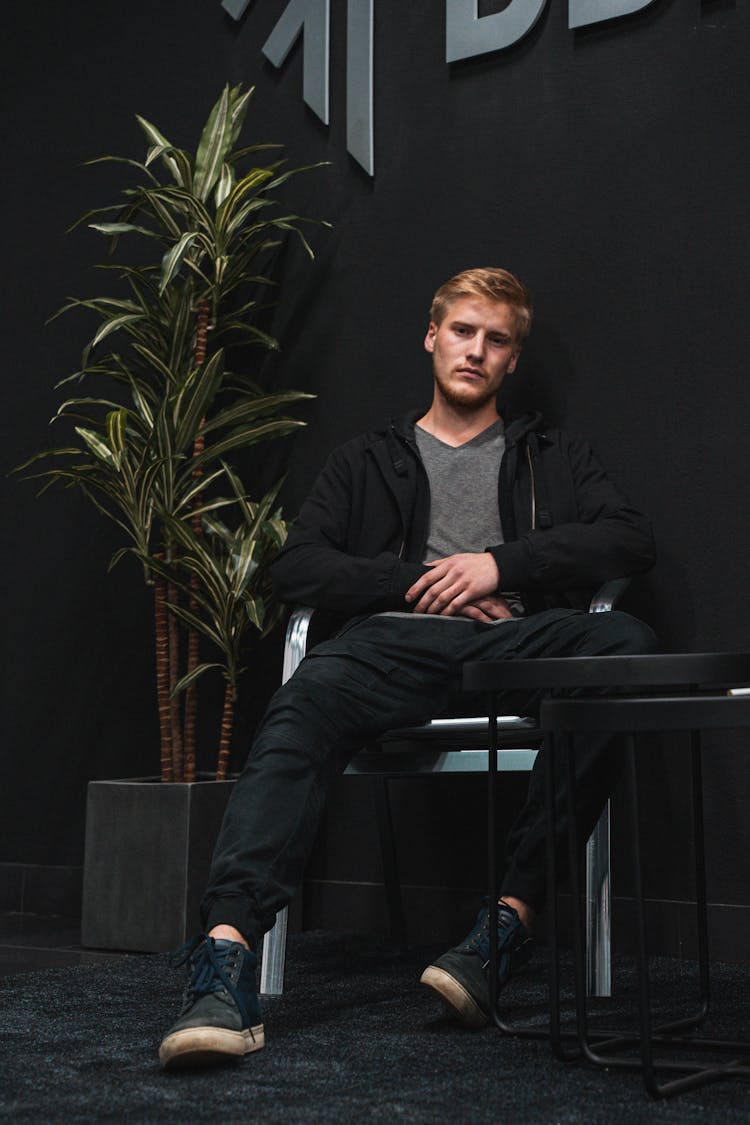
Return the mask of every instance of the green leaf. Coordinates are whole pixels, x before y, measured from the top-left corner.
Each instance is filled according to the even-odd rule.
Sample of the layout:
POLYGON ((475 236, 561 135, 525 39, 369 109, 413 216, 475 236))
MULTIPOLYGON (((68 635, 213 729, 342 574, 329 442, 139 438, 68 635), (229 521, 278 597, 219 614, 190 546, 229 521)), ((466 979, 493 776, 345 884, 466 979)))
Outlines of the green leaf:
MULTIPOLYGON (((163 162, 172 175, 176 182, 181 185, 184 183, 178 161, 170 154, 173 147, 170 143, 159 131, 155 126, 137 114, 135 118, 153 147, 149 155, 153 161, 157 155, 161 155, 163 162), (151 156, 154 149, 158 149, 160 151, 151 156)), ((151 163, 148 156, 145 164, 151 163)))
POLYGON ((115 222, 113 223, 97 223, 89 224, 89 228, 108 235, 117 235, 125 233, 134 232, 146 235, 152 237, 160 237, 155 232, 147 228, 135 224, 123 222, 115 222))
POLYGON ((106 399, 90 398, 72 398, 63 402, 51 420, 53 422, 65 416, 66 411, 72 407, 77 407, 87 405, 92 405, 99 406, 104 408, 109 407, 113 409, 120 409, 120 404, 114 402, 106 399))
POLYGON ((133 343, 133 350, 144 359, 146 360, 148 364, 161 374, 168 385, 175 383, 175 377, 174 373, 168 365, 151 349, 139 343, 133 343))
POLYGON ((206 513, 212 512, 236 504, 236 499, 220 497, 211 500, 191 510, 191 515, 199 515, 203 516, 206 513))
POLYGON ((272 486, 257 506, 251 523, 247 531, 247 535, 253 539, 257 539, 262 525, 266 519, 275 501, 279 491, 283 483, 283 477, 272 486))
MULTIPOLYGON (((138 194, 142 202, 142 208, 152 213, 156 221, 162 224, 166 232, 174 238, 179 238, 181 229, 178 219, 173 213, 174 208, 167 206, 163 201, 160 186, 157 181, 156 187, 151 189, 143 187, 138 188, 138 194)), ((183 208, 179 208, 182 213, 183 208)))
POLYGON ((201 423, 216 395, 223 377, 223 350, 218 350, 204 366, 191 372, 183 384, 175 402, 174 418, 176 447, 180 452, 192 446, 200 431, 201 423))
POLYGON ((219 633, 197 615, 182 607, 167 602, 168 609, 181 620, 211 640, 222 652, 225 648, 225 644, 223 639, 219 633))
POLYGON ((125 452, 125 446, 127 422, 127 411, 121 408, 110 412, 107 416, 107 434, 114 459, 115 466, 119 470, 121 466, 123 456, 125 452))
POLYGON ((280 143, 260 143, 233 150, 227 157, 233 163, 237 163, 250 155, 260 151, 279 150, 283 149, 284 145, 280 143))
POLYGON ((274 541, 278 550, 284 545, 287 537, 289 525, 288 522, 278 517, 276 517, 266 522, 270 534, 274 541))
POLYGON ((248 536, 240 540, 239 549, 232 553, 230 564, 230 572, 234 597, 240 597, 246 589, 251 579, 258 570, 259 563, 256 557, 259 551, 259 544, 257 540, 248 536))
POLYGON ((216 189, 214 198, 217 209, 220 207, 231 191, 234 186, 236 179, 232 165, 225 161, 222 167, 221 174, 216 189))
POLYGON ((235 344, 241 343, 244 344, 250 343, 259 344, 270 351, 278 351, 280 346, 278 341, 273 337, 254 326, 240 321, 231 320, 224 323, 223 328, 223 333, 236 332, 242 332, 248 339, 241 341, 234 341, 235 344))
MULTIPOLYGON (((223 469, 216 469, 211 473, 195 482, 181 497, 175 509, 175 514, 179 514, 189 509, 193 500, 206 490, 219 478, 223 475, 223 469)), ((196 513, 190 510, 191 515, 196 513)))
POLYGON ((107 568, 107 573, 111 572, 124 555, 132 553, 133 548, 127 547, 123 547, 114 552, 114 553, 110 559, 107 568))
POLYGON ((92 453, 101 461, 115 468, 120 468, 112 451, 100 437, 92 431, 82 427, 75 427, 75 431, 81 436, 92 453))
POLYGON ((231 128, 228 148, 233 148, 238 138, 245 119, 249 101, 254 92, 255 87, 249 87, 245 93, 241 94, 241 86, 237 85, 230 92, 230 114, 231 128))
POLYGON ((202 201, 206 200, 217 181, 226 154, 232 142, 232 123, 229 110, 229 87, 225 86, 220 97, 212 109, 200 139, 197 151, 194 184, 194 192, 202 201))
POLYGON ((257 207, 248 207, 247 212, 243 212, 243 220, 238 222, 234 213, 249 193, 257 191, 273 177, 273 169, 267 168, 255 168, 242 177, 233 188, 217 212, 217 232, 221 233, 227 231, 232 234, 236 233, 247 215, 253 212, 257 207))
POLYGON ((182 692, 201 677, 208 670, 214 668, 223 669, 224 665, 217 663, 202 663, 180 679, 175 685, 169 698, 173 698, 182 692))
POLYGON ((234 535, 224 523, 217 519, 212 517, 204 517, 203 524, 205 531, 209 534, 217 537, 227 544, 231 544, 234 540, 234 535))
POLYGON ((144 320, 144 314, 138 313, 124 314, 106 321, 100 327, 93 338, 90 345, 91 349, 95 348, 101 341, 114 332, 126 325, 144 320))
POLYGON ((260 396, 254 400, 238 403, 219 412, 206 422, 203 432, 208 433, 219 428, 229 426, 238 426, 264 414, 274 414, 280 406, 285 405, 303 398, 315 397, 299 392, 289 391, 271 395, 260 396))
MULTIPOLYGON (((48 457, 65 456, 81 456, 81 449, 77 447, 68 447, 42 451, 35 454, 22 463, 12 469, 10 473, 22 473, 33 464, 48 457)), ((55 470, 48 470, 49 473, 55 470)))
POLYGON ((300 166, 290 169, 279 176, 269 184, 269 190, 273 190, 278 186, 284 183, 291 177, 303 172, 314 170, 321 167, 331 166, 331 161, 322 161, 313 164, 300 166))
POLYGON ((257 629, 262 629, 263 613, 263 604, 262 599, 253 597, 249 595, 243 600, 248 618, 257 629))
POLYGON ((283 436, 306 424, 294 419, 280 419, 238 431, 224 439, 208 446, 201 455, 194 459, 195 467, 200 467, 234 449, 242 448, 273 436, 283 436))
POLYGON ((223 471, 229 481, 234 492, 236 501, 240 508, 244 520, 246 524, 250 524, 254 517, 254 510, 255 506, 248 502, 245 492, 244 486, 240 478, 226 461, 222 460, 221 463, 223 471))
POLYGON ((147 166, 143 163, 133 159, 111 155, 103 155, 103 156, 91 159, 84 162, 84 166, 93 166, 102 163, 118 163, 133 167, 145 174, 155 184, 158 182, 147 166))
POLYGON ((164 256, 162 262, 161 278, 159 288, 159 295, 161 296, 179 269, 186 255, 197 238, 197 232, 186 232, 179 240, 164 256))
POLYGON ((153 428, 153 414, 149 405, 143 393, 136 380, 131 375, 130 379, 131 391, 134 403, 139 414, 150 430, 153 428))
POLYGON ((177 210, 189 219, 191 226, 200 228, 205 232, 210 233, 213 229, 213 222, 209 213, 203 202, 191 191, 177 186, 161 186, 157 189, 149 189, 149 198, 161 201, 166 207, 177 210))

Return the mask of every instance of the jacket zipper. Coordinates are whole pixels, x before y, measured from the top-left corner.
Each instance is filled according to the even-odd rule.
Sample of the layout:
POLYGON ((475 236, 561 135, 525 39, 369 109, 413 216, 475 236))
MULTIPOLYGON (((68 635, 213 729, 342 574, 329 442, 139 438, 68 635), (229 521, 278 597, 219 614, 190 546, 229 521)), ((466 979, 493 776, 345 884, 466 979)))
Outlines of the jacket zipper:
POLYGON ((536 500, 535 477, 530 448, 527 443, 526 448, 526 454, 530 472, 531 486, 531 530, 536 530, 536 500))

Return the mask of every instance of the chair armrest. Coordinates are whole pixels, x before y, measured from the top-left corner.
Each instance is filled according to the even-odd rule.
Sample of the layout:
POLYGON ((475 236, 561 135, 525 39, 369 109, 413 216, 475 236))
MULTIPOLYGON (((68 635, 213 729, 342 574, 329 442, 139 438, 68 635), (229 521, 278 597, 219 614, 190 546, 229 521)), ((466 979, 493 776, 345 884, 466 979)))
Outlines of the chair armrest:
POLYGON ((597 590, 592 599, 589 608, 589 613, 610 612, 620 599, 630 583, 630 577, 624 577, 611 580, 606 582, 597 590))
POLYGON ((307 648, 309 630, 315 610, 310 607, 299 607, 292 612, 287 625, 284 648, 282 672, 282 684, 287 682, 294 673, 305 655, 307 648))

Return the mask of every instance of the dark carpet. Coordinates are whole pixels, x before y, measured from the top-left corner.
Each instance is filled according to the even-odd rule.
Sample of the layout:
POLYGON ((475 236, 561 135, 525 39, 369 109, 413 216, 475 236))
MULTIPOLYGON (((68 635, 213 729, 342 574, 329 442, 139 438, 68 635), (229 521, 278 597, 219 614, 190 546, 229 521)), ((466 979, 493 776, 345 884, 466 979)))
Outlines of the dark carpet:
MULTIPOLYGON (((650 1101, 637 1074, 602 1072, 556 1061, 545 1043, 505 1038, 493 1030, 466 1032, 445 1021, 436 1002, 416 984, 420 970, 435 950, 401 953, 362 938, 308 932, 290 939, 286 995, 264 1001, 267 1049, 224 1068, 164 1075, 158 1068, 155 1048, 179 1006, 182 973, 169 969, 166 956, 134 957, 106 963, 29 973, 0 979, 0 1112, 3 1120, 47 1125, 92 1122, 194 1123, 243 1122, 355 1122, 366 1120, 421 1122, 540 1122, 549 1123, 750 1122, 750 1081, 723 1081, 665 1102, 650 1101)), ((718 965, 713 971, 716 1012, 710 1027, 721 1034, 747 1038, 750 966, 718 965)), ((542 955, 503 994, 507 1019, 528 1016, 541 1020, 546 1009, 546 962, 542 955)), ((693 994, 694 965, 660 958, 654 964, 656 1007, 672 1012, 693 994)), ((632 961, 616 962, 616 997, 595 1003, 611 1023, 633 1009, 635 984, 632 961)))

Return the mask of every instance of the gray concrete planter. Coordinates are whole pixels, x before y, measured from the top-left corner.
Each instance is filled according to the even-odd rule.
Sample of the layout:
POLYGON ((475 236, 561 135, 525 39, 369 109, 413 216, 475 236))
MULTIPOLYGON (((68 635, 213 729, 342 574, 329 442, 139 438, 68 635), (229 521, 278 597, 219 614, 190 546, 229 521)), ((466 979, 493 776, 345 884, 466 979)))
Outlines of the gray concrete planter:
POLYGON ((147 952, 172 951, 200 930, 199 903, 205 887, 211 856, 234 780, 163 784, 156 778, 92 781, 88 784, 82 920, 82 944, 87 947, 147 952))

